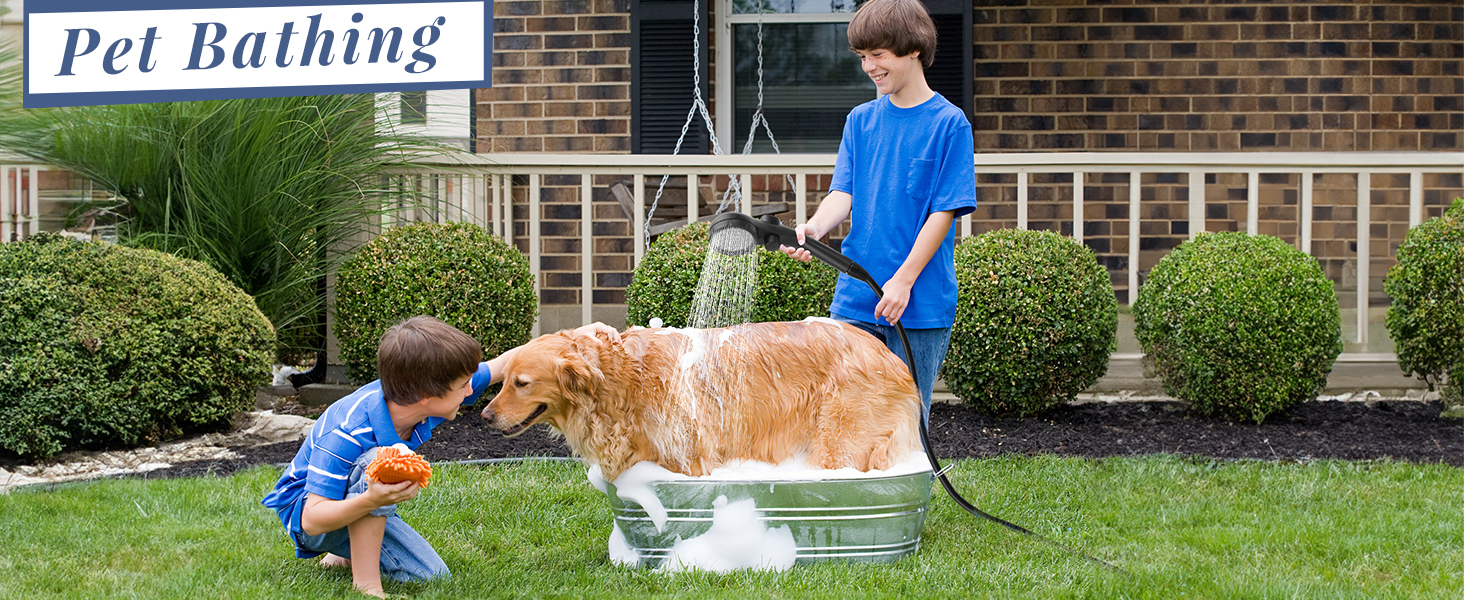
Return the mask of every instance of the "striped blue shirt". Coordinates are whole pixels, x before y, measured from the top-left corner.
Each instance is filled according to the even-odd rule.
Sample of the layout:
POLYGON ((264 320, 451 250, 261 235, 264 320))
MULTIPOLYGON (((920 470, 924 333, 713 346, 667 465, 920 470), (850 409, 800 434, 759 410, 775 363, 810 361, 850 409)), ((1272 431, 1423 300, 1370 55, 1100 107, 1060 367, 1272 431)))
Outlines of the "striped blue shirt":
MULTIPOLYGON (((345 500, 350 473, 357 459, 365 452, 376 447, 386 447, 401 443, 414 450, 431 437, 432 430, 446 419, 430 417, 416 424, 407 440, 398 435, 382 394, 381 383, 377 379, 334 403, 317 419, 293 460, 269 495, 264 498, 263 505, 276 510, 285 526, 293 533, 302 531, 300 521, 305 493, 313 493, 331 500, 345 500)), ((464 405, 473 404, 487 388, 492 377, 487 362, 481 362, 471 381, 473 393, 464 400, 464 405)))

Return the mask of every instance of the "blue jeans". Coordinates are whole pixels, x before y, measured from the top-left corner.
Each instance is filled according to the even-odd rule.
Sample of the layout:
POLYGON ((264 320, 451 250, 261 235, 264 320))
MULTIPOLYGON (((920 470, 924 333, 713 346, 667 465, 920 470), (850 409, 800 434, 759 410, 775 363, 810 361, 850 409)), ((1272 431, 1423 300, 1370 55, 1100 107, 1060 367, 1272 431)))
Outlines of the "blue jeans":
MULTIPOLYGON (((918 375, 918 383, 923 405, 923 417, 928 423, 933 387, 948 349, 951 335, 951 328, 905 329, 914 357, 914 370, 918 375)), ((865 322, 837 315, 830 315, 833 320, 855 326, 873 335, 880 340, 898 357, 910 367, 912 361, 907 358, 895 327, 865 322)))
MULTIPOLYGON (((429 579, 450 574, 448 567, 426 540, 396 515, 396 505, 386 505, 371 511, 368 515, 387 518, 380 554, 380 571, 382 576, 401 582, 429 579)), ((344 528, 314 536, 301 533, 295 534, 297 544, 300 548, 314 552, 325 552, 347 558, 351 556, 348 528, 344 528)), ((374 448, 362 454, 353 467, 349 480, 347 498, 358 496, 366 491, 369 480, 364 477, 365 468, 374 458, 377 452, 374 448)))

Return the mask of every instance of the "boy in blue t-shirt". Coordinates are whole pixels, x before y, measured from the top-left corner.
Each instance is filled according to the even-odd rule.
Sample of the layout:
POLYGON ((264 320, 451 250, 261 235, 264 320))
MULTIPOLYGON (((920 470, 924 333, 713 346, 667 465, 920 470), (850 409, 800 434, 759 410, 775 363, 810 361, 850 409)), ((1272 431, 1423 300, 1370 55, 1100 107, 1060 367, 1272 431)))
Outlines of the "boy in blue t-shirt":
MULTIPOLYGON (((263 504, 277 511, 301 559, 323 555, 322 566, 351 568, 355 588, 367 594, 383 597, 382 574, 402 582, 449 575, 447 566, 427 542, 396 514, 396 504, 415 498, 420 488, 416 482, 382 484, 363 475, 379 448, 401 444, 413 450, 430 438, 433 428, 456 417, 459 407, 474 403, 487 387, 501 380, 502 367, 517 348, 481 364, 482 350, 476 339, 431 316, 416 316, 393 327, 383 335, 377 351, 380 378, 332 404, 317 420, 293 460, 263 504)), ((613 341, 620 339, 617 331, 599 322, 574 330, 577 335, 593 338, 603 332, 613 341)))
MULTIPOLYGON (((851 216, 851 227, 840 249, 882 283, 882 300, 866 284, 841 274, 830 309, 834 318, 873 333, 917 372, 927 416, 933 385, 948 348, 958 292, 954 269, 954 219, 974 211, 976 204, 972 129, 963 112, 929 87, 922 71, 933 63, 936 40, 935 26, 920 0, 870 0, 860 7, 847 28, 850 47, 860 58, 863 71, 873 80, 881 97, 852 109, 846 120, 830 190, 813 217, 796 229, 801 243, 808 237, 821 238, 851 216), (892 324, 904 324, 912 347, 913 361, 905 353, 892 324)), ((788 254, 805 262, 812 257, 806 250, 783 247, 788 254)))

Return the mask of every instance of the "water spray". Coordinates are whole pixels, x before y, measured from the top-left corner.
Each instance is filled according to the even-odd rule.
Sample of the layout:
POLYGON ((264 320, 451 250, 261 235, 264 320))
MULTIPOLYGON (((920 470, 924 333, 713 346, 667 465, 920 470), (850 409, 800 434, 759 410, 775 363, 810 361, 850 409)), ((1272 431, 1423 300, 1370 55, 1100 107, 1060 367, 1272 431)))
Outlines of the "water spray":
MULTIPOLYGON (((712 250, 727 256, 738 256, 746 254, 761 246, 770 251, 779 251, 781 246, 806 249, 811 255, 840 272, 869 285, 879 298, 883 297, 882 288, 865 269, 846 256, 824 243, 808 238, 800 244, 795 230, 781 224, 775 217, 768 215, 759 220, 740 213, 730 212, 717 216, 710 224, 709 245, 712 250)), ((935 475, 954 502, 969 513, 1031 537, 1115 571, 1125 572, 1116 566, 981 510, 958 493, 946 477, 947 468, 941 468, 929 439, 927 423, 929 419, 928 409, 922 404, 922 418, 919 424, 921 442, 935 475)), ((904 328, 898 321, 893 324, 903 347, 912 378, 919 390, 919 378, 913 366, 913 354, 904 328)))

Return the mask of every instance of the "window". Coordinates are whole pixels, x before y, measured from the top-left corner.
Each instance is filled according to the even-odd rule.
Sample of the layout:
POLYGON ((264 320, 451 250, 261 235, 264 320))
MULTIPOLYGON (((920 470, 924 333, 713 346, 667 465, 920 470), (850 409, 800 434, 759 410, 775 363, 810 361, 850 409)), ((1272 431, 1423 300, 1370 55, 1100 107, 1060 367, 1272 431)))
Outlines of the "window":
MULTIPOLYGON (((846 27, 862 0, 703 0, 695 5, 701 13, 694 20, 691 0, 632 0, 632 151, 636 153, 672 153, 697 89, 712 109, 718 137, 727 153, 739 153, 745 143, 758 98, 758 27, 762 24, 762 109, 782 152, 836 152, 848 111, 875 97, 875 88, 860 69, 858 57, 848 50, 846 27), (715 73, 710 76, 709 37, 711 27, 731 35, 715 35, 715 73), (693 86, 693 66, 699 67, 700 87, 693 86), (693 23, 699 23, 699 34, 693 38, 693 23)), ((930 86, 970 114, 972 103, 971 5, 968 0, 924 0, 937 27, 938 43, 935 64, 925 72, 930 86)), ((688 127, 681 153, 707 153, 711 147, 699 114, 688 127)), ((753 152, 773 151, 762 128, 754 136, 753 152)))
MULTIPOLYGON (((705 0, 695 3, 689 0, 631 0, 632 67, 631 108, 631 144, 633 153, 672 154, 698 88, 704 101, 710 102, 709 51, 708 37, 709 19, 708 7, 714 0, 705 0), (693 27, 700 28, 693 39, 693 27)), ((680 149, 682 153, 705 154, 710 151, 709 137, 699 115, 689 125, 680 149)))
MULTIPOLYGON (((845 117, 852 108, 877 97, 873 83, 861 72, 858 57, 848 50, 846 33, 854 1, 764 0, 759 27, 758 0, 734 0, 732 17, 733 45, 732 152, 740 151, 746 142, 761 92, 763 113, 782 152, 837 152, 845 117), (759 67, 762 71, 762 90, 758 89, 759 67)), ((766 130, 760 127, 753 135, 753 152, 773 152, 766 130)))
POLYGON ((427 91, 405 91, 400 93, 400 122, 404 125, 425 125, 427 121, 427 91))
MULTIPOLYGON (((732 32, 730 47, 718 46, 718 56, 727 58, 731 68, 719 68, 719 90, 725 77, 730 79, 732 94, 718 94, 718 106, 730 104, 733 110, 718 116, 718 132, 734 140, 728 152, 739 152, 746 142, 758 100, 758 56, 762 57, 762 110, 782 152, 836 152, 845 117, 852 108, 875 97, 874 84, 862 73, 858 57, 848 50, 847 25, 863 0, 720 0, 732 32), (757 46, 761 24, 761 54, 757 46)), ((970 114, 972 105, 971 64, 971 5, 957 0, 924 0, 938 31, 936 62, 925 74, 933 89, 970 114)), ((754 136, 753 152, 773 152, 773 148, 761 126, 754 136)))

